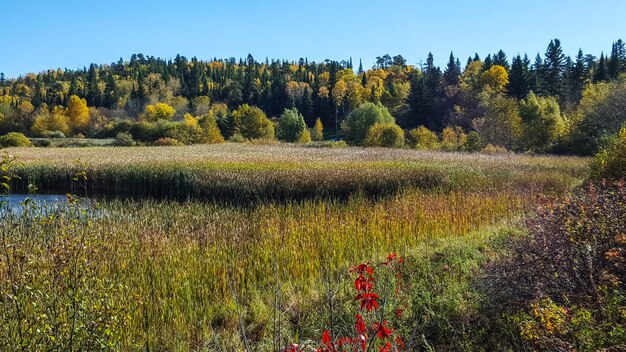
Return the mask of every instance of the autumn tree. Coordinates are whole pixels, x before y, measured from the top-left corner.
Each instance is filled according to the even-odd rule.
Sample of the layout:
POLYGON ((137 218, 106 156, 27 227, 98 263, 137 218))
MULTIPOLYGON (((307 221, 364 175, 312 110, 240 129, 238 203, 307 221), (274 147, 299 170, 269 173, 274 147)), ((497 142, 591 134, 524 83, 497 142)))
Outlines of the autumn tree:
POLYGON ((522 145, 525 150, 531 150, 537 152, 544 152, 549 151, 550 147, 553 145, 564 130, 564 123, 557 100, 552 97, 538 97, 531 91, 527 98, 520 102, 519 112, 522 123, 522 145))
POLYGON ((69 99, 67 110, 67 116, 69 120, 70 129, 75 133, 84 132, 89 125, 90 113, 85 99, 82 99, 75 95, 72 95, 69 99))
POLYGON ((157 103, 155 104, 147 105, 143 114, 142 115, 142 119, 150 122, 154 122, 160 120, 170 120, 175 115, 176 111, 173 107, 167 104, 163 103, 157 103))
POLYGON ((345 122, 345 129, 351 139, 358 143, 362 142, 370 128, 376 123, 383 124, 395 123, 395 119, 383 105, 368 102, 361 105, 361 106, 350 113, 345 122))

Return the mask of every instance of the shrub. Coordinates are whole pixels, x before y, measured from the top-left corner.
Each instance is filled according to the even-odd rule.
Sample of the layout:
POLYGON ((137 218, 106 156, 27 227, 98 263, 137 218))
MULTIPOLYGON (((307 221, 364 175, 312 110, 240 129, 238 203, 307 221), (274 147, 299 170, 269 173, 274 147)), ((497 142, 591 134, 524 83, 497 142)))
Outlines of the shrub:
POLYGON ((127 147, 136 145, 136 143, 133 138, 133 136, 129 133, 125 132, 121 132, 116 135, 114 145, 117 146, 127 147))
POLYGON ((290 142, 296 142, 303 133, 307 128, 304 118, 298 111, 299 110, 295 109, 286 109, 281 115, 278 121, 277 134, 278 139, 283 141, 290 142))
POLYGON ((200 127, 191 125, 184 122, 180 122, 171 124, 169 129, 165 133, 164 137, 175 139, 187 145, 199 143, 204 143, 206 140, 206 135, 200 127))
POLYGON ((236 129, 245 139, 274 139, 274 126, 261 109, 245 104, 233 112, 232 117, 234 121, 236 129))
POLYGON ((467 140, 467 136, 462 128, 458 126, 452 127, 447 127, 442 131, 441 144, 442 149, 448 151, 456 151, 462 149, 467 140))
POLYGON ((24 134, 17 132, 10 132, 6 134, 1 136, 0 137, 0 146, 5 147, 28 147, 33 146, 31 142, 24 134))
POLYGON ((235 143, 244 143, 248 140, 239 133, 235 133, 230 137, 229 141, 235 143))
POLYGON ((416 128, 409 131, 409 137, 412 142, 413 146, 417 149, 438 149, 440 146, 439 140, 436 134, 428 129, 424 126, 420 126, 416 128))
POLYGON ((346 148, 349 146, 348 145, 345 141, 341 140, 337 141, 327 141, 319 145, 320 147, 329 148, 346 148))
POLYGON ((305 129, 300 135, 297 141, 297 143, 306 144, 311 143, 312 140, 311 137, 310 133, 308 129, 305 129))
POLYGON ((205 136, 203 142, 204 143, 212 144, 213 143, 223 143, 225 140, 221 133, 216 120, 214 116, 208 115, 199 120, 199 124, 203 131, 205 136))
POLYGON ((471 132, 467 134, 467 137, 465 143, 462 147, 463 150, 470 152, 477 152, 482 150, 484 146, 482 139, 479 134, 475 131, 471 131, 471 132))
POLYGON ((351 113, 350 113, 345 122, 345 127, 350 138, 357 143, 361 143, 365 138, 370 128, 376 123, 383 124, 395 124, 395 119, 381 103, 376 104, 369 102, 361 105, 351 113))
POLYGON ((508 150, 505 148, 501 146, 489 144, 482 149, 482 153, 487 154, 507 154, 508 150))
POLYGON ((56 131, 44 131, 41 133, 43 137, 48 138, 66 138, 66 135, 62 132, 58 130, 54 130, 56 131))
POLYGON ((163 103, 155 103, 157 104, 147 105, 144 112, 141 116, 144 120, 148 121, 153 122, 160 120, 170 120, 175 115, 176 111, 173 107, 167 104, 163 103))
POLYGON ((401 148, 404 144, 404 132, 398 125, 389 123, 383 124, 376 123, 370 128, 364 141, 365 146, 385 147, 392 148, 401 148))
POLYGON ((33 145, 36 147, 41 147, 46 148, 44 147, 49 147, 51 146, 51 142, 49 140, 45 139, 41 140, 35 140, 33 141, 33 145))
POLYGON ((323 139, 323 125, 320 118, 317 118, 313 129, 312 138, 315 141, 322 141, 323 139))
POLYGON ((616 139, 603 150, 597 153, 592 163, 592 178, 598 180, 602 178, 617 180, 626 178, 626 128, 622 128, 616 139))
POLYGON ((175 139, 166 137, 162 137, 154 142, 153 145, 156 146, 181 146, 184 144, 179 141, 175 139))
POLYGON ((597 187, 590 185, 556 202, 545 202, 536 215, 527 222, 528 234, 512 237, 508 246, 507 254, 497 261, 489 265, 483 283, 491 304, 498 309, 516 312, 512 319, 521 331, 521 337, 539 350, 562 350, 558 346, 570 346, 567 350, 596 350, 626 343, 626 314, 626 296, 623 291, 626 286, 626 191, 623 182, 597 187))

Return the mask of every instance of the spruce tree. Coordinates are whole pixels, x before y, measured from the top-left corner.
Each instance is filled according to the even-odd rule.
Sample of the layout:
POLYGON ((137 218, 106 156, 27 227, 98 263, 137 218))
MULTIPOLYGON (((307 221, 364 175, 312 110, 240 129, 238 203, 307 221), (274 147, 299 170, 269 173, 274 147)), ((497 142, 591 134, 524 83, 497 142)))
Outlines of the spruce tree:
POLYGON ((529 69, 530 63, 526 55, 523 60, 520 55, 513 58, 512 65, 510 70, 509 79, 508 92, 509 96, 519 99, 525 98, 531 89, 531 77, 529 69))
POLYGON ((460 69, 454 56, 452 52, 451 52, 448 63, 444 72, 444 81, 446 85, 451 86, 455 86, 459 84, 460 69))
POLYGON ((598 62, 594 75, 594 82, 601 82, 608 81, 609 77, 607 65, 604 53, 602 53, 599 61, 598 62))
POLYGON ((563 74, 565 66, 565 57, 562 51, 561 43, 559 39, 553 39, 549 44, 545 56, 546 56, 545 63, 545 84, 546 92, 548 95, 561 97, 563 89, 563 74))

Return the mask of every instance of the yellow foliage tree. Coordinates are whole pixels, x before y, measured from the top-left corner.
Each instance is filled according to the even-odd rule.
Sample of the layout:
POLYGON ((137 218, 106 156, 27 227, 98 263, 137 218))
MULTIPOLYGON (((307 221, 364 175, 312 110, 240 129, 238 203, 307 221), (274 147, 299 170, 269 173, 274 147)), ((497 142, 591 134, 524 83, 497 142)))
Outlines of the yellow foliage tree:
POLYGON ((87 107, 87 103, 85 99, 82 99, 75 95, 72 95, 69 99, 67 110, 67 116, 69 120, 70 129, 75 133, 84 131, 88 127, 90 118, 89 108, 87 107))
POLYGON ((499 92, 503 91, 509 83, 509 78, 507 70, 503 67, 499 65, 493 65, 490 69, 483 73, 482 78, 484 86, 492 89, 499 92))
POLYGON ((68 117, 66 116, 65 109, 56 106, 51 113, 47 111, 42 112, 37 114, 35 118, 34 122, 31 128, 31 132, 38 135, 43 135, 45 131, 59 131, 66 135, 68 135, 71 131, 68 117))
POLYGON ((323 125, 320 118, 317 118, 315 124, 313 131, 312 139, 316 141, 322 141, 323 139, 323 125))
POLYGON ((163 103, 157 103, 155 104, 147 105, 144 114, 141 115, 144 120, 152 122, 160 120, 170 120, 174 115, 176 111, 173 107, 167 104, 163 103))

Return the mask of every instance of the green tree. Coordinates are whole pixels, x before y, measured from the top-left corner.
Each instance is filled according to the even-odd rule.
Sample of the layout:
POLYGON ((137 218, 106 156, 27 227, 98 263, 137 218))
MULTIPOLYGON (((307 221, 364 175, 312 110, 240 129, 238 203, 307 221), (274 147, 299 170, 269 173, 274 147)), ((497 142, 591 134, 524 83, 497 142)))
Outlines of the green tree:
POLYGON ((563 132, 564 128, 564 123, 557 100, 552 97, 538 97, 531 91, 527 98, 520 102, 520 106, 519 111, 522 122, 522 144, 524 149, 539 152, 546 152, 550 149, 563 132))
POLYGON ((296 142, 304 132, 307 128, 304 118, 298 111, 299 110, 295 109, 286 109, 281 115, 278 121, 278 126, 276 131, 277 137, 280 140, 288 142, 296 142))
POLYGON ((268 119, 263 111, 257 107, 251 106, 245 104, 233 112, 232 116, 236 127, 236 131, 242 135, 245 139, 273 139, 275 133, 274 126, 270 120, 268 119))
POLYGON ((362 142, 370 128, 376 123, 384 124, 391 123, 395 123, 395 119, 384 106, 379 103, 377 104, 368 102, 363 104, 353 111, 347 118, 345 122, 345 128, 347 131, 350 138, 354 141, 358 143, 362 142))

